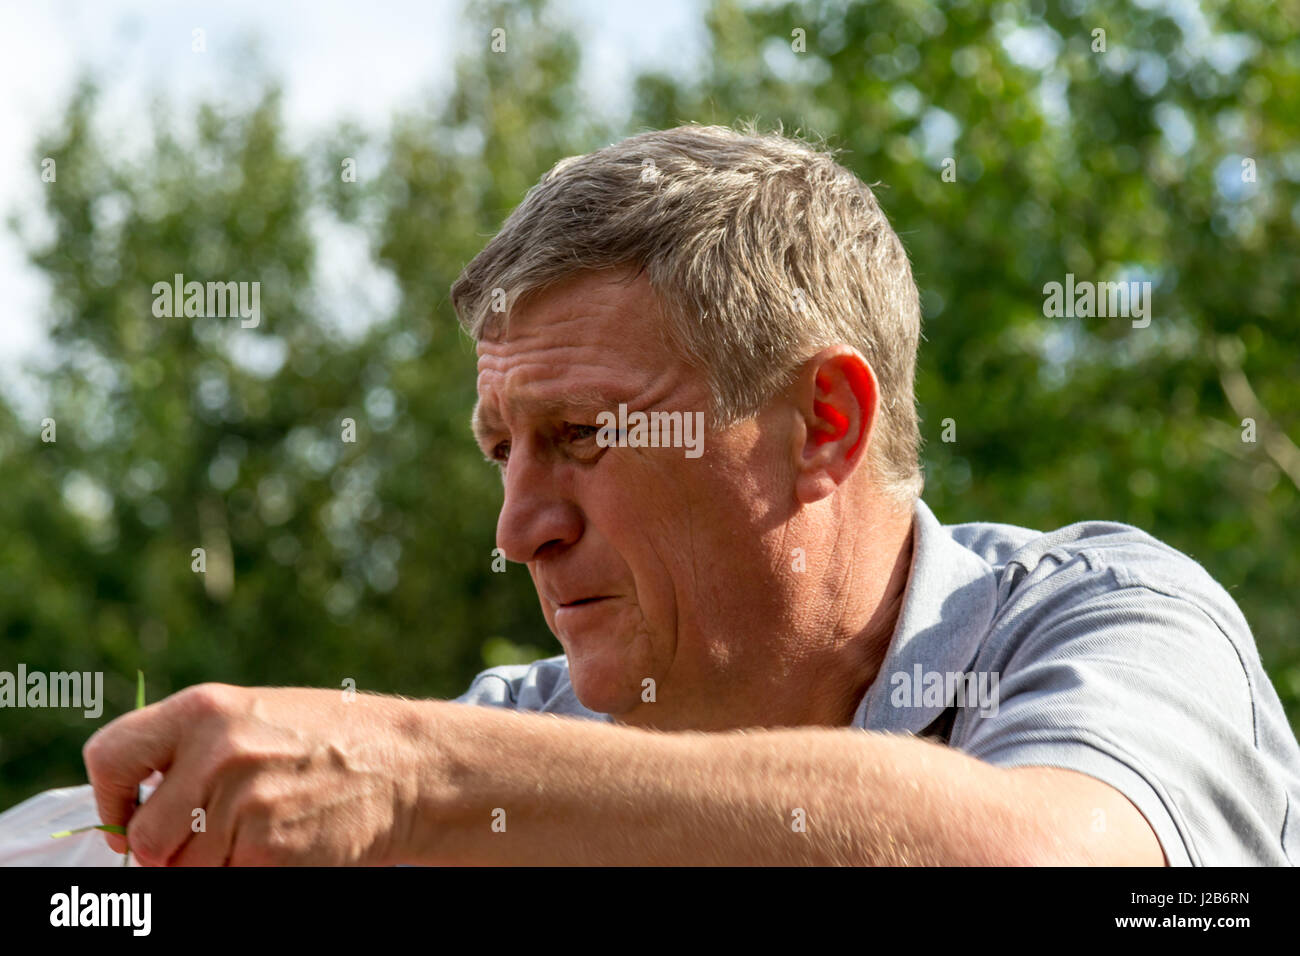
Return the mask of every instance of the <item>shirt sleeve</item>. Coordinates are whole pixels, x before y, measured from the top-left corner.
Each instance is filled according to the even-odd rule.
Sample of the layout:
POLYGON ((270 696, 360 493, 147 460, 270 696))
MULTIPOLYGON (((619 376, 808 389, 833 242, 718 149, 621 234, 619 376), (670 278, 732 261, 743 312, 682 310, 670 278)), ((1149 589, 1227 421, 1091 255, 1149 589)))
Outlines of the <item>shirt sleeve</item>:
POLYGON ((1046 612, 1007 613, 988 668, 1000 671, 997 709, 986 714, 965 711, 954 728, 953 745, 978 758, 1000 766, 1050 766, 1076 770, 1105 782, 1124 794, 1148 820, 1171 865, 1287 864, 1283 838, 1289 804, 1287 785, 1257 744, 1251 659, 1259 679, 1266 680, 1245 620, 1223 622, 1187 596, 1143 586, 1111 570, 1104 588, 1095 579, 1053 595, 1046 612))
POLYGON ((510 709, 517 709, 521 684, 525 678, 529 669, 528 665, 513 665, 491 668, 476 675, 467 690, 454 700, 454 702, 480 706, 492 706, 510 709))
POLYGON ((609 721, 608 715, 598 714, 585 708, 576 697, 568 677, 567 662, 562 654, 529 664, 501 666, 490 668, 478 674, 464 693, 454 700, 459 703, 482 706, 492 706, 516 710, 609 721))

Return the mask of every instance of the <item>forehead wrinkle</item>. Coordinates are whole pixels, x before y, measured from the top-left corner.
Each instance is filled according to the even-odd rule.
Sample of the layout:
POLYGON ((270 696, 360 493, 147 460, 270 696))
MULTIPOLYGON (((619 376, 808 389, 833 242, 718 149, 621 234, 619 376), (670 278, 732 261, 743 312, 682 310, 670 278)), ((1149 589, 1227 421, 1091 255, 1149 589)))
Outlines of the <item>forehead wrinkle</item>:
POLYGON ((625 309, 620 304, 587 300, 579 303, 565 302, 528 314, 527 320, 516 319, 513 323, 507 321, 491 331, 487 330, 477 339, 476 350, 481 358, 484 354, 506 354, 518 350, 552 350, 558 348, 580 348, 584 343, 566 341, 566 337, 576 337, 580 339, 594 327, 601 327, 615 323, 621 326, 625 309))
POLYGON ((670 369, 657 369, 664 356, 659 340, 644 341, 624 324, 629 308, 626 287, 621 284, 612 296, 607 289, 582 301, 552 300, 527 310, 531 319, 478 339, 479 398, 471 423, 478 437, 508 429, 501 417, 538 415, 554 418, 579 409, 586 412, 613 411, 622 403, 632 407, 672 389, 664 379, 672 377, 670 369), (565 378, 586 378, 568 385, 565 378))

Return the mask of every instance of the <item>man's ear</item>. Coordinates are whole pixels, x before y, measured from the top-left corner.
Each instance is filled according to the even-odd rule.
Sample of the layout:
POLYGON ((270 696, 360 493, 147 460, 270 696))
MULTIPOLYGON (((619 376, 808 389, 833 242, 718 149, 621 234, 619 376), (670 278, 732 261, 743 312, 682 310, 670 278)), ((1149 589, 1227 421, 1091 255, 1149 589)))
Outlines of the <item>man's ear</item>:
POLYGON ((802 427, 796 429, 796 494, 802 503, 808 504, 826 497, 851 476, 864 459, 879 405, 878 384, 873 371, 862 354, 848 345, 836 345, 823 350, 804 363, 794 387, 794 399, 802 427))

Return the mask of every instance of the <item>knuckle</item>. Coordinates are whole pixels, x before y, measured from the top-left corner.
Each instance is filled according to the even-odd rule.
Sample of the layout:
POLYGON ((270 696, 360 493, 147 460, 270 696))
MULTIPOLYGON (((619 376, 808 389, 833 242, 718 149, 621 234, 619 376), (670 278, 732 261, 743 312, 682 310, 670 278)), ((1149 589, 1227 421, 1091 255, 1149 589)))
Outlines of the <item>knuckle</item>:
POLYGON ((188 709, 197 716, 203 716, 224 714, 230 704, 230 691, 229 686, 213 682, 207 682, 184 689, 179 695, 188 709))
POLYGON ((241 815, 253 820, 262 826, 269 828, 279 803, 279 798, 275 791, 264 783, 254 780, 247 786, 240 801, 241 815))
POLYGON ((101 731, 96 731, 86 742, 82 748, 82 755, 83 761, 89 773, 94 776, 105 766, 104 739, 101 731))
POLYGON ((244 751, 240 743, 232 736, 228 734, 222 734, 209 745, 209 760, 216 771, 224 771, 241 764, 244 758, 244 751))
POLYGON ((208 746, 207 760, 212 773, 221 775, 234 774, 246 774, 257 769, 264 758, 263 753, 254 740, 247 739, 247 736, 227 730, 214 738, 208 746))

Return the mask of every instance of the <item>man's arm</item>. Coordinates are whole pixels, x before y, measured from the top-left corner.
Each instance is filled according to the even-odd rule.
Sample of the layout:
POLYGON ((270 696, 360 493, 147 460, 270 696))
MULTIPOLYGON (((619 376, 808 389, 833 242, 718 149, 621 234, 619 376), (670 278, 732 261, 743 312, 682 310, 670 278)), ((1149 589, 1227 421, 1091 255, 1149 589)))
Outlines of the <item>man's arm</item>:
MULTIPOLYGON (((718 733, 659 733, 596 722, 452 703, 360 695, 349 701, 336 691, 208 685, 187 689, 145 709, 123 715, 95 734, 83 750, 103 822, 125 824, 131 847, 144 865, 333 863, 520 864, 962 864, 1161 863, 1161 850, 1142 816, 1114 789, 1079 773, 1041 768, 1001 769, 926 740, 847 729, 796 729, 718 733), (155 770, 164 772, 163 782, 144 806, 134 809, 135 785, 155 770), (205 810, 206 827, 193 828, 197 808, 205 810), (1107 825, 1097 833, 1098 809, 1107 825)), ((121 852, 124 837, 107 833, 109 844, 121 852)))
POLYGON ((421 788, 419 862, 550 864, 790 864, 976 865, 1043 864, 1164 865, 1164 855, 1146 819, 1114 788, 1077 772, 1039 767, 1001 769, 925 739, 848 729, 807 728, 716 733, 658 733, 594 722, 485 708, 450 714, 440 703, 413 721, 445 755, 447 771, 421 788))

